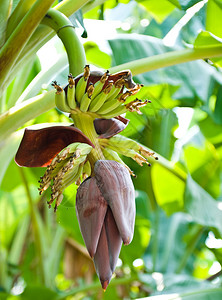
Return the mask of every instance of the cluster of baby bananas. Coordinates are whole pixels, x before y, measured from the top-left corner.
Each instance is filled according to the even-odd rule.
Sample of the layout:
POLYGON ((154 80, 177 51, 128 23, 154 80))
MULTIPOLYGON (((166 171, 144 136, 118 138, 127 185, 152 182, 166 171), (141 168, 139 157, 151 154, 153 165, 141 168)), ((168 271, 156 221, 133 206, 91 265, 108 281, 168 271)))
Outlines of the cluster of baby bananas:
POLYGON ((74 182, 78 185, 80 185, 81 181, 90 176, 91 172, 91 167, 89 161, 87 160, 87 156, 90 152, 93 147, 89 145, 84 143, 73 143, 65 148, 58 154, 56 156, 48 166, 44 174, 40 179, 39 183, 40 183, 39 193, 41 194, 51 186, 51 197, 48 203, 50 209, 52 203, 55 201, 54 212, 63 200, 63 192, 65 188, 74 182))
POLYGON ((115 160, 125 165, 129 172, 132 176, 136 176, 134 174, 124 162, 120 159, 119 154, 128 157, 132 158, 134 160, 141 166, 144 164, 151 166, 151 165, 147 159, 151 157, 155 159, 155 160, 159 160, 158 159, 154 152, 150 151, 146 148, 135 141, 122 135, 116 135, 108 139, 99 139, 99 142, 102 149, 104 155, 106 159, 113 160, 115 160))
POLYGON ((52 84, 56 90, 55 102, 58 109, 68 113, 72 113, 77 110, 94 114, 94 116, 108 119, 122 114, 128 111, 132 112, 135 111, 140 114, 140 108, 151 102, 148 100, 143 101, 136 98, 135 97, 143 85, 139 84, 128 85, 130 81, 132 84, 132 76, 130 71, 124 71, 110 75, 108 70, 104 74, 99 71, 90 71, 89 65, 86 65, 84 69, 84 73, 78 76, 74 79, 71 73, 68 77, 68 86, 63 89, 55 80, 52 84))

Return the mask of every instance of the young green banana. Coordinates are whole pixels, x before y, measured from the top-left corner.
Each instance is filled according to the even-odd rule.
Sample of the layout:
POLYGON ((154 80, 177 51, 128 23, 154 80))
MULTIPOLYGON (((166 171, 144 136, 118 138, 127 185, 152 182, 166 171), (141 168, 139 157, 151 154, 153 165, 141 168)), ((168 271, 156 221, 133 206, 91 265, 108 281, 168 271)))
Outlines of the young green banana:
POLYGON ((119 79, 115 82, 113 87, 109 94, 109 95, 106 101, 108 101, 117 97, 121 90, 124 84, 125 80, 123 77, 119 79))
POLYGON ((86 65, 84 69, 84 73, 82 77, 79 80, 76 87, 76 99, 79 104, 85 92, 87 84, 88 79, 90 75, 90 70, 89 65, 86 65))
POLYGON ((100 79, 100 80, 96 82, 94 86, 94 90, 93 94, 91 98, 93 100, 101 91, 107 79, 108 79, 109 71, 107 70, 100 79))
POLYGON ((113 84, 111 81, 102 92, 96 97, 92 101, 89 107, 89 111, 91 112, 95 112, 100 109, 101 106, 103 105, 107 98, 110 91, 111 91, 113 84))
POLYGON ((71 73, 70 73, 68 77, 68 80, 69 84, 67 90, 67 100, 68 104, 71 109, 75 109, 76 108, 75 93, 75 81, 71 73))
POLYGON ((63 88, 58 85, 56 81, 55 80, 52 84, 52 86, 56 89, 55 100, 56 107, 60 110, 66 112, 70 113, 71 111, 71 110, 66 101, 66 96, 64 91, 63 88))
POLYGON ((112 111, 118 107, 122 105, 122 103, 120 103, 117 99, 113 99, 113 100, 106 101, 103 105, 97 112, 99 114, 105 114, 111 111, 112 111))
POLYGON ((124 106, 126 105, 121 105, 119 106, 110 112, 103 114, 101 112, 101 115, 102 117, 107 119, 115 117, 127 112, 128 111, 126 107, 124 106))
POLYGON ((91 102, 91 98, 94 92, 94 88, 93 84, 90 84, 87 90, 87 93, 84 94, 80 102, 80 109, 82 112, 86 112, 87 111, 89 106, 91 102))

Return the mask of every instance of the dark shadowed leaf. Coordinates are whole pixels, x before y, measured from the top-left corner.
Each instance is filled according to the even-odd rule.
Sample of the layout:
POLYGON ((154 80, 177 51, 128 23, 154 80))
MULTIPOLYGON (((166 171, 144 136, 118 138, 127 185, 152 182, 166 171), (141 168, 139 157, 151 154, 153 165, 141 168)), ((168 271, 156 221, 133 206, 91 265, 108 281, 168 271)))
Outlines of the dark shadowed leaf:
POLYGON ((222 222, 221 224, 222 215, 221 202, 218 202, 212 197, 199 185, 193 180, 191 176, 188 176, 185 189, 184 200, 185 209, 192 217, 194 221, 204 226, 213 227, 219 230, 222 235, 222 222))

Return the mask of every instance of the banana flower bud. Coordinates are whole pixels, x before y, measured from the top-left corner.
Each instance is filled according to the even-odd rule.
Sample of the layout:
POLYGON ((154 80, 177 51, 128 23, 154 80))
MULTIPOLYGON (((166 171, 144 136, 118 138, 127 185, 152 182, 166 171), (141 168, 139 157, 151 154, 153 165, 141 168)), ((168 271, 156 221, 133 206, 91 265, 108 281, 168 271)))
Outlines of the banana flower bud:
POLYGON ((76 208, 77 216, 82 234, 87 248, 90 255, 94 260, 95 267, 104 291, 108 285, 116 266, 117 261, 121 248, 122 243, 129 244, 133 237, 135 218, 135 194, 133 184, 128 171, 123 165, 115 161, 105 160, 98 160, 95 164, 94 170, 95 176, 87 179, 81 184, 77 191, 76 202, 76 208))

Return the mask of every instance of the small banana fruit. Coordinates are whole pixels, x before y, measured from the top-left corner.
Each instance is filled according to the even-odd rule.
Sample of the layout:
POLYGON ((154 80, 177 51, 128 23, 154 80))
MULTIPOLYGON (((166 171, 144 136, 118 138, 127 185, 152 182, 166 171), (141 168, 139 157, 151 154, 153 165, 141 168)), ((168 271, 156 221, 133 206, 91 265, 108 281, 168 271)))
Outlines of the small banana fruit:
POLYGON ((83 75, 79 80, 76 87, 76 99, 79 104, 82 98, 85 93, 85 92, 87 86, 87 82, 90 75, 90 70, 89 65, 86 65, 84 69, 84 71, 83 75))
POLYGON ((94 87, 94 91, 92 96, 92 100, 101 92, 104 85, 107 80, 109 75, 109 71, 107 69, 107 73, 106 71, 101 77, 100 80, 95 83, 94 87))
POLYGON ((101 108, 99 107, 102 107, 107 98, 109 93, 111 90, 113 86, 113 84, 111 81, 102 92, 97 96, 92 101, 89 107, 89 111, 91 112, 95 112, 101 108))
POLYGON ((67 101, 66 103, 66 98, 64 90, 58 85, 56 81, 55 80, 52 84, 55 88, 56 90, 55 103, 58 109, 62 111, 70 113, 71 111, 70 106, 69 108, 67 101))
POLYGON ((76 107, 75 94, 75 81, 71 73, 70 73, 68 77, 68 82, 69 82, 67 90, 67 101, 69 106, 73 111, 76 107))

